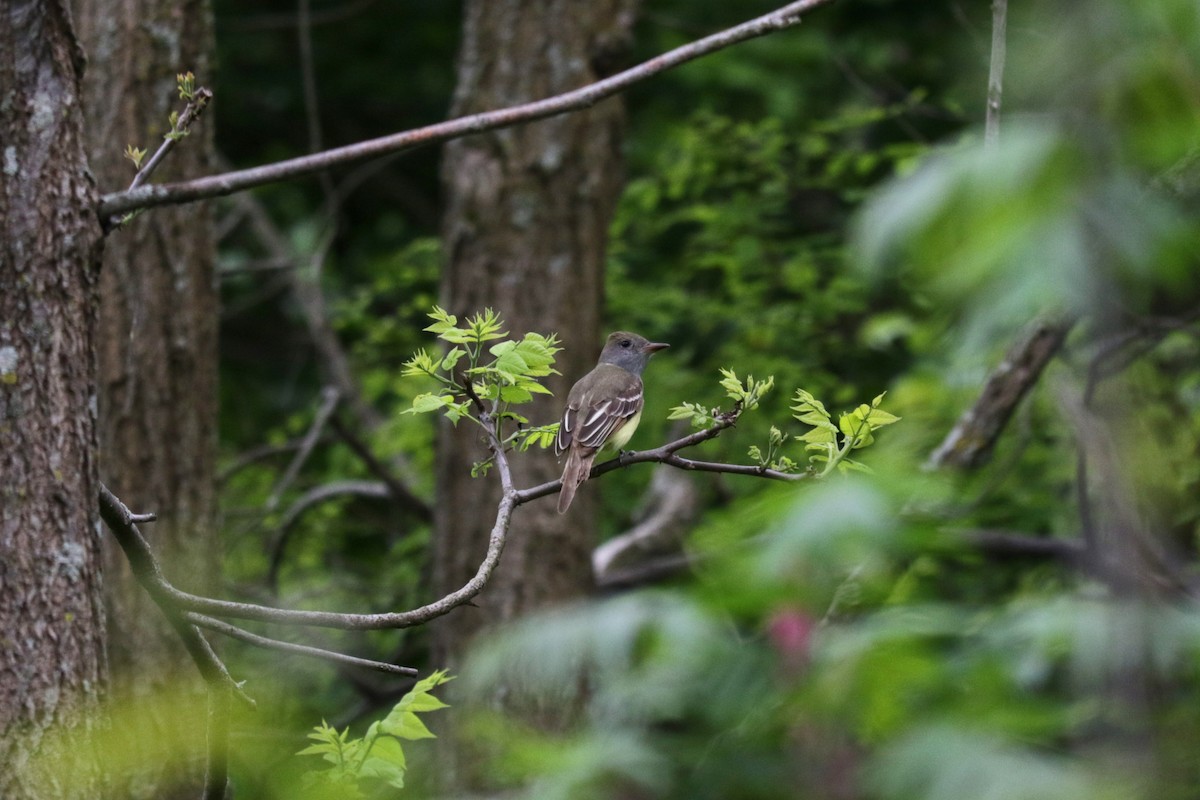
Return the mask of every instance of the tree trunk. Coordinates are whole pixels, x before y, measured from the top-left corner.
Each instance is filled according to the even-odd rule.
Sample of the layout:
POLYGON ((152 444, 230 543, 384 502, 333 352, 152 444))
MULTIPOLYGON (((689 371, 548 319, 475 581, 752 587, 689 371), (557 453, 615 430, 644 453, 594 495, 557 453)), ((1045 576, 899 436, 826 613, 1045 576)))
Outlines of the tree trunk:
MULTIPOLYGON (((556 397, 537 401, 528 415, 536 424, 555 421, 571 382, 591 368, 599 349, 606 235, 622 183, 623 105, 612 98, 585 112, 457 141, 445 147, 443 177, 447 195, 444 235, 447 261, 442 284, 443 306, 460 316, 492 306, 507 320, 510 332, 558 332, 566 348, 556 366, 563 374, 549 381, 556 397)), ((545 97, 598 79, 627 41, 636 0, 599 0, 590 4, 561 0, 470 0, 466 5, 454 114, 465 114, 545 97)), ((592 584, 589 555, 595 540, 595 505, 587 486, 567 515, 557 515, 552 499, 518 508, 502 562, 476 603, 434 624, 435 658, 442 664, 453 664, 468 639, 483 626, 586 593, 592 584)), ((485 455, 477 430, 443 425, 439 433, 434 584, 440 593, 459 587, 474 573, 484 553, 498 495, 493 478, 471 479, 470 465, 485 455)), ((512 458, 518 487, 555 479, 561 470, 550 451, 530 452, 512 458)))
MULTIPOLYGON (((142 527, 173 582, 192 591, 209 594, 219 567, 214 485, 217 417, 217 340, 218 306, 212 224, 208 204, 191 204, 145 212, 109 236, 100 283, 99 347, 100 473, 109 488, 135 511, 156 511, 158 521, 142 527)), ((206 0, 76 0, 80 38, 90 58, 84 86, 92 169, 101 188, 110 192, 128 184, 137 170, 122 154, 127 144, 155 151, 174 111, 182 110, 175 74, 192 71, 201 85, 210 80, 211 14, 206 0)), ((113 698, 137 732, 127 747, 153 747, 166 741, 182 749, 183 766, 152 757, 130 759, 143 767, 137 775, 122 776, 119 795, 132 798, 197 797, 203 784, 203 682, 171 627, 132 577, 125 556, 110 538, 105 560, 113 698)), ((212 119, 202 116, 155 174, 155 181, 181 179, 213 171, 212 119)))
POLYGON ((95 213, 95 189, 87 177, 79 83, 83 62, 64 5, 44 0, 12 0, 0 7, 0 282, 0 533, 0 796, 8 799, 98 795, 99 769, 83 748, 55 747, 57 732, 97 725, 97 705, 107 679, 96 457, 94 337, 100 230, 95 213), (54 751, 67 761, 54 767, 46 758, 54 751))

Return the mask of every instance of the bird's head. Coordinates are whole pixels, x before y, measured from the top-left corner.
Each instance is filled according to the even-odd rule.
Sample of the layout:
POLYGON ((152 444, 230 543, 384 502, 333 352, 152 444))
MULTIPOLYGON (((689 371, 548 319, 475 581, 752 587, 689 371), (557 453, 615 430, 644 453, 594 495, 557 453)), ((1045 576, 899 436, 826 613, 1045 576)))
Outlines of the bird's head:
POLYGON ((637 334, 624 331, 618 331, 609 335, 598 362, 619 366, 637 375, 642 373, 651 355, 670 346, 665 343, 652 342, 637 334))

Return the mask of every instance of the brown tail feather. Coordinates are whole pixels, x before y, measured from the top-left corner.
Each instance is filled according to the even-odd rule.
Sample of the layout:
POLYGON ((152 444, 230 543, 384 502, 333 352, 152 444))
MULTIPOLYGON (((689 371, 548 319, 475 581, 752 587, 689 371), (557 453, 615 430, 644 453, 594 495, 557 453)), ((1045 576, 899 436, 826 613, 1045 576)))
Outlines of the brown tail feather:
POLYGON ((568 450, 567 458, 562 477, 562 486, 557 507, 558 513, 562 514, 568 509, 572 502, 578 487, 588 478, 595 456, 595 451, 588 451, 572 445, 568 450))

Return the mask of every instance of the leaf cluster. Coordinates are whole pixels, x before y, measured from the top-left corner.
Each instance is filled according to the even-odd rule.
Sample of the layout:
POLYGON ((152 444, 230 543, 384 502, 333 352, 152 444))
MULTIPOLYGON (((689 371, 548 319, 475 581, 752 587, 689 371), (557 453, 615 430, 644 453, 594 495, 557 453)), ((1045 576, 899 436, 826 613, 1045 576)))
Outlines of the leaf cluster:
MULTIPOLYGON (((865 465, 847 457, 850 452, 870 446, 875 441, 874 432, 901 419, 880 407, 886 393, 878 395, 868 404, 861 404, 850 411, 840 415, 836 424, 822 402, 806 389, 796 389, 791 415, 798 421, 814 428, 810 432, 790 437, 774 425, 770 426, 766 448, 753 444, 747 454, 760 467, 786 473, 799 471, 799 463, 780 452, 791 438, 804 442, 812 469, 820 468, 819 475, 823 477, 836 468, 844 474, 850 471, 869 471, 865 465)), ((746 411, 756 409, 762 398, 774 387, 774 375, 758 382, 750 375, 743 382, 733 370, 722 368, 720 385, 733 403, 732 411, 726 412, 697 403, 685 402, 670 409, 669 420, 687 420, 693 428, 704 429, 728 414, 735 421, 746 411)))
POLYGON ((877 395, 869 404, 861 404, 849 412, 841 414, 836 425, 824 405, 810 393, 802 389, 798 389, 794 398, 796 405, 791 406, 797 421, 813 426, 813 430, 796 438, 806 443, 806 449, 814 454, 809 459, 814 463, 826 464, 821 475, 827 474, 836 467, 843 473, 853 470, 867 471, 865 465, 846 457, 851 451, 864 448, 874 443, 874 432, 883 427, 897 422, 900 418, 880 408, 884 394, 877 395))
POLYGON ((305 777, 308 784, 337 789, 343 798, 364 798, 361 786, 365 781, 379 781, 398 790, 404 788, 408 765, 402 742, 435 737, 418 715, 443 708, 448 706, 432 694, 433 689, 453 679, 443 671, 437 671, 420 681, 398 701, 384 719, 372 723, 362 737, 353 737, 347 728, 340 732, 323 721, 307 737, 314 742, 296 754, 319 756, 330 765, 325 768, 309 772, 305 777))
POLYGON ((438 390, 419 394, 404 413, 415 414, 441 412, 454 424, 465 417, 481 425, 480 415, 483 400, 489 403, 488 413, 496 422, 507 419, 522 425, 529 423, 526 418, 510 410, 511 406, 532 402, 534 394, 551 394, 539 379, 558 373, 553 367, 555 353, 560 351, 557 336, 528 333, 518 340, 508 339, 503 323, 495 312, 488 309, 470 318, 460 328, 457 317, 436 306, 429 315, 435 321, 425 329, 452 346, 444 355, 434 356, 422 348, 404 364, 402 374, 406 377, 430 377, 439 384, 438 390))

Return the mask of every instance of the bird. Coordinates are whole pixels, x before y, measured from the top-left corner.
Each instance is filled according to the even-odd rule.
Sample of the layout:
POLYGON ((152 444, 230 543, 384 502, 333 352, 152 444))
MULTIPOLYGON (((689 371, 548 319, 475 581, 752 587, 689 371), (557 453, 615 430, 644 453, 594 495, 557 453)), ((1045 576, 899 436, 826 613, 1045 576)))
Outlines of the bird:
POLYGON ((555 440, 555 456, 567 455, 557 509, 561 515, 569 508, 578 488, 589 476, 594 459, 602 451, 619 451, 629 441, 639 424, 644 404, 642 374, 650 358, 656 352, 670 346, 666 343, 652 342, 637 334, 625 331, 615 331, 608 336, 596 366, 576 383, 570 390, 555 440))

